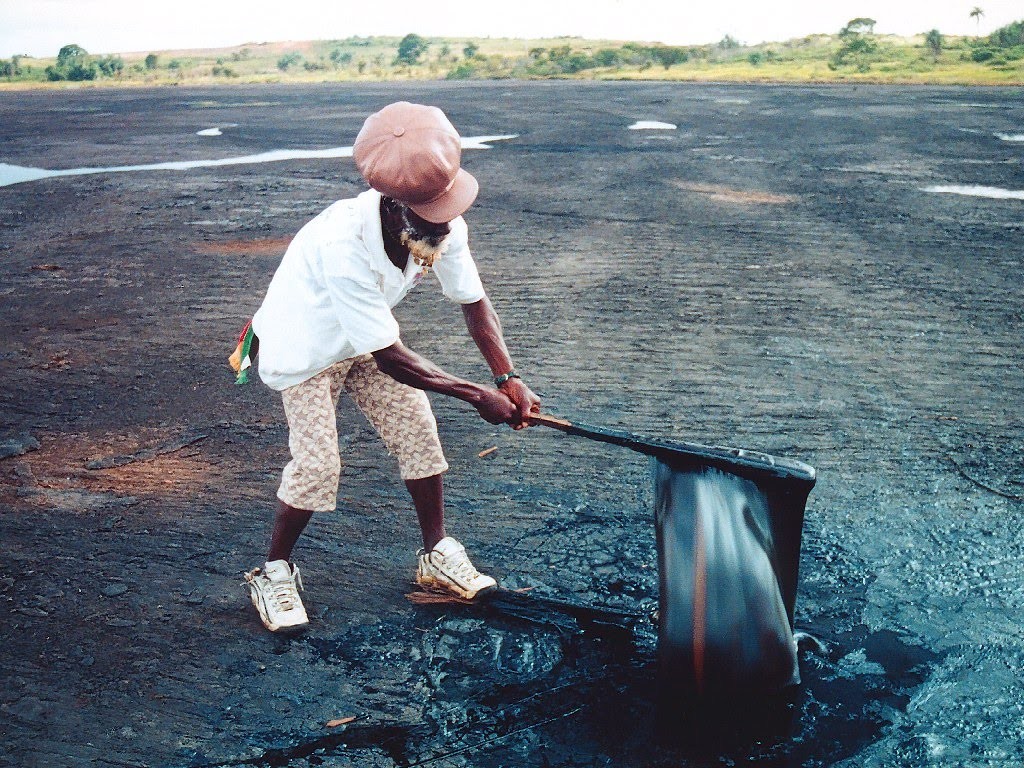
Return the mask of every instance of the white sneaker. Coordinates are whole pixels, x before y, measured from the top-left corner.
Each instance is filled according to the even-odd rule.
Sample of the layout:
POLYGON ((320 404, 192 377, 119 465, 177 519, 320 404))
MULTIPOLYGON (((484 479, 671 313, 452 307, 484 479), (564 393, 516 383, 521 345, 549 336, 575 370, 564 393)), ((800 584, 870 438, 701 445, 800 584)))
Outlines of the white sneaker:
POLYGON ((271 631, 282 629, 294 629, 308 624, 308 618, 297 589, 303 589, 300 571, 285 560, 276 560, 265 564, 264 569, 256 568, 244 574, 249 587, 252 603, 256 608, 265 627, 271 631))
POLYGON ((473 565, 466 554, 464 546, 452 537, 445 537, 429 552, 419 551, 416 581, 418 585, 430 588, 440 587, 455 593, 467 599, 471 599, 481 592, 494 589, 497 584, 494 578, 479 573, 473 565))

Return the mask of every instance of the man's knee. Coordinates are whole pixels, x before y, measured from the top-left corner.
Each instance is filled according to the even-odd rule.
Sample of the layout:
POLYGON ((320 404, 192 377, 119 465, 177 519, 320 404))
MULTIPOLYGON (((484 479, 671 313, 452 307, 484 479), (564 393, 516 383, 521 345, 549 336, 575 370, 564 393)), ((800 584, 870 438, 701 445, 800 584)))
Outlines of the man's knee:
POLYGON ((317 511, 334 510, 342 465, 338 452, 314 456, 306 456, 301 459, 293 459, 284 469, 281 483, 277 497, 292 506, 317 511))

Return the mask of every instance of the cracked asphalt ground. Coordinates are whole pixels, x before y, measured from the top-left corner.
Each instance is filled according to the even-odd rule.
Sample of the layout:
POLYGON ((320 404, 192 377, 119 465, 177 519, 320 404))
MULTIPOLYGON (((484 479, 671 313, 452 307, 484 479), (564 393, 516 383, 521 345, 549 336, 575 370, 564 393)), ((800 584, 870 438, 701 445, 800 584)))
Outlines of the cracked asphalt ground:
MULTIPOLYGON (((329 203, 363 189, 351 161, 332 159, 52 178, 0 187, 0 419, 0 535, 5 549, 0 577, 0 764, 15 766, 612 765, 1019 766, 1024 759, 1024 621, 1022 282, 1024 201, 939 194, 926 188, 950 183, 1022 190, 1024 144, 1007 140, 1024 125, 1024 97, 1014 89, 741 86, 562 82, 495 82, 12 92, 0 97, 1 163, 48 169, 129 165, 350 145, 365 115, 400 97, 442 106, 465 136, 518 134, 463 156, 483 189, 468 217, 473 248, 519 368, 553 414, 658 437, 751 448, 805 460, 820 471, 806 518, 796 625, 828 643, 827 653, 801 655, 804 684, 773 722, 736 721, 699 744, 654 738, 654 629, 642 623, 626 635, 582 630, 556 611, 525 617, 487 607, 413 605, 406 599, 418 540, 413 513, 392 461, 350 404, 338 416, 346 464, 338 514, 318 516, 297 551, 312 627, 300 638, 273 637, 259 625, 240 581, 263 556, 278 474, 288 455, 279 397, 258 383, 236 389, 224 364, 238 329, 258 304, 291 234, 329 203), (636 119, 675 123, 677 130, 627 130, 636 119)), ((510 589, 644 615, 656 604, 657 579, 648 467, 640 456, 537 428, 518 433, 485 425, 463 403, 433 398, 448 456, 451 530, 510 589)), ((398 308, 405 342, 454 372, 484 382, 488 373, 464 331, 460 314, 430 285, 398 308)))

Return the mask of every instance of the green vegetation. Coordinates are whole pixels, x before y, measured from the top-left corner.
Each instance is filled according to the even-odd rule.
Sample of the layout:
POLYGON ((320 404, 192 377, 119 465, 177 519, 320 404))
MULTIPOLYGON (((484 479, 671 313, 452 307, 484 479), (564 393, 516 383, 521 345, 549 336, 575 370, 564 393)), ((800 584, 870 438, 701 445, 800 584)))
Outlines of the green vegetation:
POLYGON ((972 10, 969 15, 969 17, 974 19, 977 25, 980 33, 980 23, 981 19, 984 15, 984 11, 982 8, 975 6, 972 10))
POLYGON ((283 72, 287 71, 292 66, 300 64, 303 60, 303 56, 296 52, 291 52, 280 57, 277 62, 277 67, 283 72))
MULTIPOLYGON (((875 20, 855 17, 834 34, 822 34, 776 43, 746 46, 728 34, 715 44, 688 46, 565 38, 528 40, 506 39, 426 38, 412 32, 402 37, 363 37, 295 43, 252 43, 227 49, 93 56, 76 44, 65 45, 52 60, 17 56, 0 61, 0 87, 66 86, 71 80, 92 84, 149 85, 197 84, 221 82, 298 82, 450 79, 553 78, 692 80, 792 82, 857 82, 1024 85, 1024 19, 985 36, 946 36, 936 29, 908 38, 875 34, 875 20)), ((968 16, 979 21, 984 12, 976 7, 968 16)))
POLYGON ((124 61, 120 56, 113 55, 101 57, 95 61, 101 76, 114 78, 122 76, 125 65, 124 61))
POLYGON ((982 62, 993 69, 1006 72, 1020 72, 1024 61, 1024 19, 1006 26, 994 32, 986 38, 982 38, 972 47, 971 54, 972 60, 976 62, 982 62))
POLYGON ((996 31, 989 36, 988 40, 992 45, 1005 48, 1024 46, 1024 20, 1010 24, 996 31))
POLYGON ((410 33, 403 38, 399 43, 394 63, 398 64, 415 65, 419 63, 422 55, 425 54, 429 47, 429 41, 414 33, 410 33))
POLYGON ((58 53, 55 64, 46 67, 44 71, 49 81, 60 81, 65 80, 74 81, 93 80, 97 77, 98 67, 95 61, 91 60, 86 50, 77 44, 70 44, 62 47, 58 53))
POLYGON ((873 33, 875 20, 868 18, 857 18, 852 20, 844 27, 839 32, 840 47, 834 52, 829 61, 829 69, 836 70, 845 66, 854 66, 858 72, 865 73, 870 71, 871 64, 878 52, 878 43, 873 33))

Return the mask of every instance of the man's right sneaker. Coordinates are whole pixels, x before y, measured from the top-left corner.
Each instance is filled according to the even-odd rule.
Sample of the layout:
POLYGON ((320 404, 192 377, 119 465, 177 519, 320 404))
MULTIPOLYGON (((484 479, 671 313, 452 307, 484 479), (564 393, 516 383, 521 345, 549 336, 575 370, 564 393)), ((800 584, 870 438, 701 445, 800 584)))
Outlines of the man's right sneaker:
POLYGON ((441 588, 452 592, 466 599, 472 599, 479 593, 489 591, 496 587, 496 580, 492 577, 479 573, 468 558, 464 546, 451 536, 443 538, 430 552, 419 550, 416 584, 428 588, 441 588))
POLYGON ((296 629, 308 624, 308 618, 298 592, 302 587, 302 580, 298 567, 294 567, 285 559, 265 563, 264 569, 257 568, 245 573, 245 580, 249 587, 252 603, 256 608, 265 627, 271 631, 296 629))

